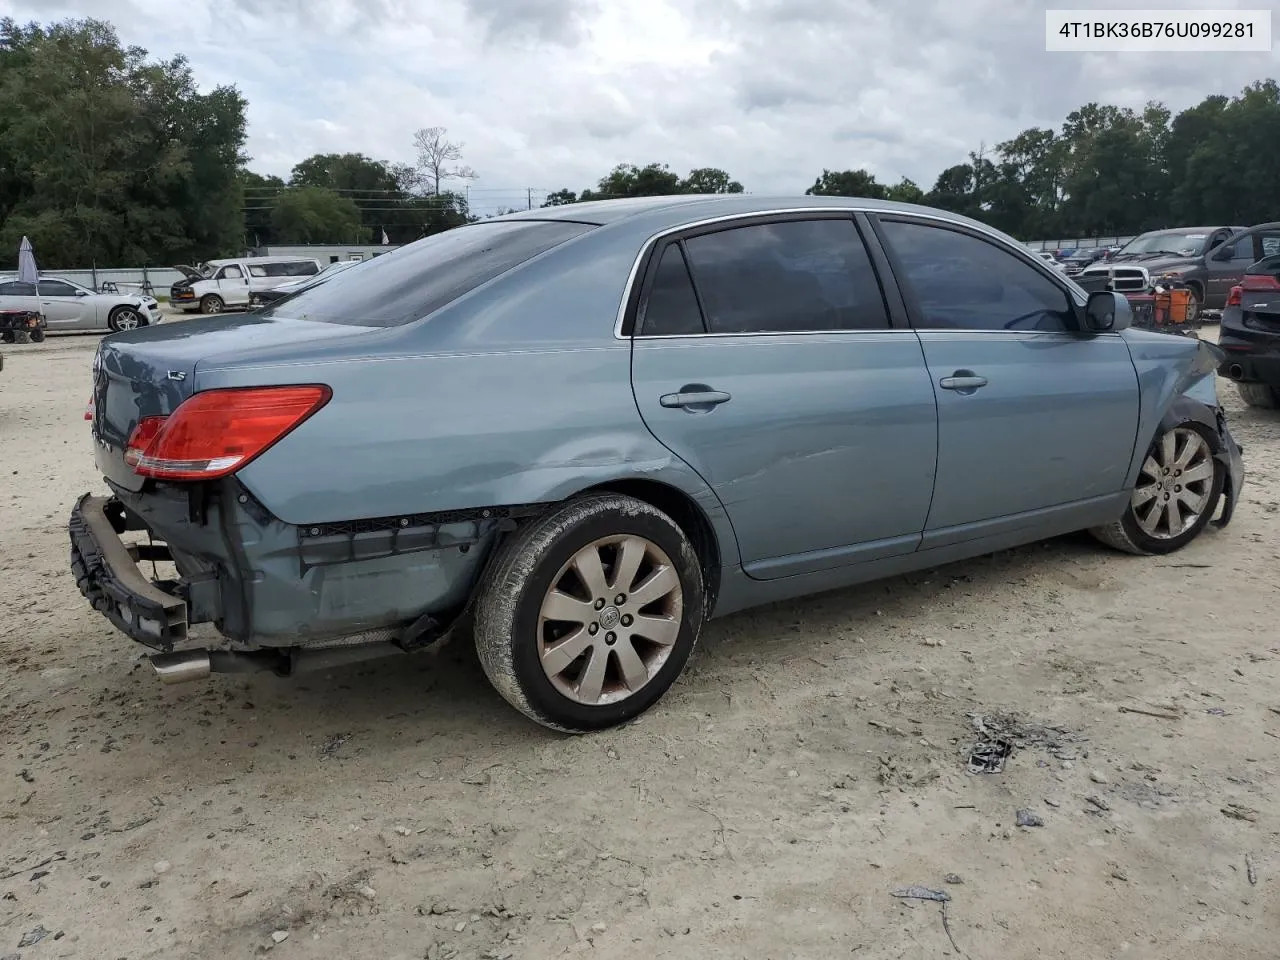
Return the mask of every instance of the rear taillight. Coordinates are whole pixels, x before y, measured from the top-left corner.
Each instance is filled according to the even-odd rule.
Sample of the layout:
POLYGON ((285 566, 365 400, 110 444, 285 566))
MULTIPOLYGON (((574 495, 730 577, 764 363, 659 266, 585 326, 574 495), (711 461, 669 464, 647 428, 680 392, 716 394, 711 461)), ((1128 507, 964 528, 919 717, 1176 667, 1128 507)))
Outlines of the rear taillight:
POLYGON ((1242 286, 1236 285, 1230 289, 1228 298, 1226 302, 1226 306, 1240 306, 1242 299, 1242 286))
POLYGON ((140 476, 169 480, 201 480, 222 477, 241 469, 324 406, 332 395, 329 387, 322 385, 222 389, 199 392, 180 404, 169 417, 143 417, 129 438, 125 459, 140 476))
POLYGON ((1280 280, 1273 276, 1264 274, 1244 275, 1241 285, 1243 291, 1263 291, 1267 292, 1280 291, 1280 280))

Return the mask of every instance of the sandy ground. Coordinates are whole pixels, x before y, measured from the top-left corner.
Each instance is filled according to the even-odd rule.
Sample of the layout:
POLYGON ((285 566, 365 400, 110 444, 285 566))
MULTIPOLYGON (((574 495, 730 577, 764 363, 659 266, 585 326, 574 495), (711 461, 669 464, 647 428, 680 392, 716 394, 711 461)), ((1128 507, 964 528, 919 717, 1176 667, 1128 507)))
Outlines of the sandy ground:
POLYGON ((928 958, 1275 958, 1280 927, 1280 804, 1274 790, 1280 776, 1280 585, 1280 417, 1243 409, 1232 388, 1222 385, 1251 475, 1234 525, 1168 560, 1131 559, 1080 536, 715 622, 678 687, 640 723, 594 737, 567 739, 533 727, 492 693, 465 643, 441 653, 292 681, 253 676, 162 688, 131 643, 85 605, 68 571, 65 520, 75 495, 98 487, 83 419, 94 336, 7 347, 0 379, 0 654, 0 957, 171 958, 179 957, 468 958, 928 958), (1017 727, 1023 743, 997 775, 966 773, 976 714, 1017 727), (890 896, 914 884, 949 893, 947 904, 890 896), (1029 809, 1044 825, 1017 827, 1018 809, 1029 809))

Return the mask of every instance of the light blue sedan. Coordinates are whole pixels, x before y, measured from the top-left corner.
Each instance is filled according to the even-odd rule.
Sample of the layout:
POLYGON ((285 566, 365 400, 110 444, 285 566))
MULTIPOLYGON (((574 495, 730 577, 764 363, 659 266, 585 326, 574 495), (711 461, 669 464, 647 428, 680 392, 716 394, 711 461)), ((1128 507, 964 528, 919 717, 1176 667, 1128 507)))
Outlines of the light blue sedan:
POLYGON ((745 608, 926 568, 1082 529, 1131 554, 1168 554, 1229 520, 1245 476, 1215 391, 1216 348, 1192 339, 1131 330, 1124 297, 1084 291, 1016 241, 970 219, 919 206, 840 198, 771 199, 740 195, 604 201, 506 215, 429 237, 253 313, 129 331, 104 339, 95 358, 91 436, 108 494, 82 496, 71 515, 72 566, 82 593, 123 632, 151 648, 157 673, 171 683, 231 670, 292 670, 432 647, 468 621, 486 674, 507 701, 544 726, 581 733, 621 723, 654 705, 680 674, 707 619, 745 608), (192 645, 188 625, 212 622, 227 641, 215 650, 192 645), (157 580, 143 573, 152 560, 173 560, 178 576, 157 580), (126 531, 146 531, 154 542, 125 546, 126 531))

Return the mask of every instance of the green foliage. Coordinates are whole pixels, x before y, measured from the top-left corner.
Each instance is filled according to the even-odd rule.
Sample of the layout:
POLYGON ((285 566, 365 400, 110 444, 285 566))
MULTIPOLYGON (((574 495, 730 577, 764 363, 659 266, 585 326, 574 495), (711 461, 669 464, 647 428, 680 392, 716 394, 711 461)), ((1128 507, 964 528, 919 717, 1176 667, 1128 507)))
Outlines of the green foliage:
POLYGON ((289 243, 367 243, 369 238, 368 233, 361 225, 361 212, 355 202, 331 189, 320 186, 291 186, 277 194, 271 213, 271 223, 277 235, 289 243))
POLYGON ((595 200, 689 194, 735 194, 744 192, 743 185, 733 179, 723 170, 711 167, 695 168, 683 179, 665 164, 651 163, 643 167, 632 164, 620 164, 599 180, 595 189, 587 188, 579 194, 564 188, 548 195, 543 207, 595 200))
POLYGON ((0 255, 0 263, 14 263, 21 235, 30 236, 42 266, 190 262, 237 250, 242 238, 241 149, 245 140, 245 99, 232 87, 219 87, 201 94, 183 57, 152 62, 142 48, 122 46, 113 27, 99 20, 72 20, 47 26, 21 25, 8 18, 0 21, 0 255))

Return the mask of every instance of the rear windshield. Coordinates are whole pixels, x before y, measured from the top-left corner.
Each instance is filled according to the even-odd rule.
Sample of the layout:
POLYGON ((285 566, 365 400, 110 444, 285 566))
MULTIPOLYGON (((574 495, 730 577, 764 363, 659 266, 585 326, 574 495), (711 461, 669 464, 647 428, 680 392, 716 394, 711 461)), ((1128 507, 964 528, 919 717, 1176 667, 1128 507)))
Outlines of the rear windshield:
POLYGON ((361 264, 359 269, 331 271, 329 276, 318 275, 313 284, 265 308, 259 315, 368 326, 387 327, 408 323, 441 308, 489 280, 558 245, 593 229, 593 225, 561 221, 494 221, 467 225, 436 234, 361 264))

